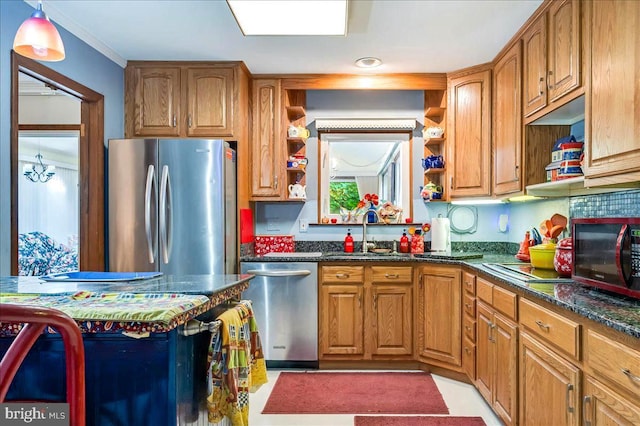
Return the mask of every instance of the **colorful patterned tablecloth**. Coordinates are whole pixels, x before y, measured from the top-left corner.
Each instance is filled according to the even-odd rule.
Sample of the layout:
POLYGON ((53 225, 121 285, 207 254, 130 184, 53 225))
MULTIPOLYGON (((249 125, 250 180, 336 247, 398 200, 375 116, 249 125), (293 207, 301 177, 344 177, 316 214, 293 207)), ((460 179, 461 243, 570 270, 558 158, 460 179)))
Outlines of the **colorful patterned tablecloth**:
MULTIPOLYGON (((154 332, 167 332, 215 306, 209 297, 202 295, 195 295, 156 293, 139 294, 135 293, 106 293, 81 291, 70 295, 4 294, 0 294, 0 303, 41 306, 58 309, 77 321, 82 333, 120 332, 144 334, 154 332)), ((0 335, 14 335, 22 328, 21 324, 0 323, 0 335)), ((51 328, 48 332, 56 332, 51 328)))

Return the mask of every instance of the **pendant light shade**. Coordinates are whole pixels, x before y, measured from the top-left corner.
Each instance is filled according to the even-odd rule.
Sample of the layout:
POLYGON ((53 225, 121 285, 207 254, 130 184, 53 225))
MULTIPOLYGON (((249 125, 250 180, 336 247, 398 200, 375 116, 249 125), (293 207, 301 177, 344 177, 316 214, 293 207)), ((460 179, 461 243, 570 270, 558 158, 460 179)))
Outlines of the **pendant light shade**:
POLYGON ((41 2, 39 0, 37 9, 33 13, 30 18, 24 21, 17 31, 14 41, 13 48, 16 53, 29 58, 42 61, 62 61, 65 57, 65 52, 62 40, 57 30, 43 11, 41 2))

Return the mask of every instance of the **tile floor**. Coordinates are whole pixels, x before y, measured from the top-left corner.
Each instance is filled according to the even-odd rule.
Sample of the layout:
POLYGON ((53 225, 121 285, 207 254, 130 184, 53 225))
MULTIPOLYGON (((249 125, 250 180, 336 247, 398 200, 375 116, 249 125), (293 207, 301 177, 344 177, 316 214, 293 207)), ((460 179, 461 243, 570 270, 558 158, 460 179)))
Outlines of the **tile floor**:
MULTIPOLYGON (((261 387, 256 393, 250 395, 250 408, 249 425, 254 426, 354 426, 354 415, 345 415, 341 414, 331 415, 290 415, 260 414, 281 370, 275 370, 269 369, 268 374, 269 382, 261 387)), ((488 426, 498 426, 503 424, 489 407, 484 400, 473 386, 433 374, 434 380, 439 389, 452 416, 481 416, 488 426)))

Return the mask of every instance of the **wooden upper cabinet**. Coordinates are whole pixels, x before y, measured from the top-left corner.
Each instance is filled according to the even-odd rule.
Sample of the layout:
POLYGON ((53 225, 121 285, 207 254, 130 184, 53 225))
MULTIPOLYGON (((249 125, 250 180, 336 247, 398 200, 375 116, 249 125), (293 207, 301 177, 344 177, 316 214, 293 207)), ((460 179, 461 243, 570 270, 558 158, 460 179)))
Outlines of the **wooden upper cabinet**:
POLYGON ((233 103, 234 71, 233 67, 223 67, 219 68, 204 67, 200 68, 186 68, 187 127, 187 136, 210 136, 233 137, 233 103))
POLYGON ((567 93, 581 86, 581 49, 580 0, 557 0, 551 3, 548 13, 548 27, 549 31, 548 42, 548 102, 554 102, 567 93))
POLYGON ((580 0, 557 0, 549 2, 548 9, 523 33, 524 55, 523 81, 524 105, 524 116, 526 117, 549 106, 549 111, 556 107, 551 105, 557 102, 559 106, 563 97, 581 86, 581 49, 580 0))
POLYGON ((248 73, 241 63, 173 62, 149 62, 142 61, 128 63, 125 73, 125 137, 212 137, 238 141, 248 138, 248 73))
MULTIPOLYGON (((640 33, 637 29, 640 25, 640 2, 633 0, 627 1, 592 1, 584 3, 586 28, 585 44, 587 76, 585 122, 585 156, 583 170, 586 178, 606 176, 605 183, 640 181, 640 33)), ((594 184, 600 183, 587 179, 594 184)))
POLYGON ((517 42, 494 66, 493 105, 493 193, 499 195, 522 191, 521 167, 522 163, 522 142, 521 83, 522 79, 521 72, 522 65, 521 61, 521 43, 517 42))
POLYGON ((524 65, 523 91, 524 95, 524 113, 526 117, 546 106, 546 76, 547 72, 546 29, 546 15, 543 14, 523 35, 524 65))
POLYGON ((281 85, 279 79, 257 79, 252 81, 252 116, 253 122, 251 144, 252 157, 251 162, 251 195, 253 199, 263 199, 263 197, 271 197, 280 198, 284 193, 282 181, 283 170, 281 156, 281 144, 281 85))
POLYGON ((127 125, 132 131, 128 136, 134 137, 147 136, 179 136, 181 131, 180 122, 180 95, 181 71, 179 67, 147 67, 133 68, 127 67, 126 74, 126 103, 128 104, 127 125))
POLYGON ((448 118, 449 135, 447 141, 449 145, 447 161, 454 166, 449 170, 450 180, 450 197, 479 196, 485 196, 490 195, 491 189, 491 72, 489 68, 466 74, 460 74, 449 79, 448 118))

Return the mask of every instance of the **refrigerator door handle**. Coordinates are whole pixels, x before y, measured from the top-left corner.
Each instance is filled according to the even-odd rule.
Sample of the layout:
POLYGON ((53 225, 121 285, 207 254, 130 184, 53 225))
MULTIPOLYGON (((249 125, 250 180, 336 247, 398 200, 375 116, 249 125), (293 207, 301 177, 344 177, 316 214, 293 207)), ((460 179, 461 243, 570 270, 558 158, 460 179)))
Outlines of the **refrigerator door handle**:
POLYGON ((162 171, 160 189, 160 214, 159 221, 162 259, 165 264, 169 263, 171 252, 172 238, 171 215, 172 203, 170 177, 169 174, 169 167, 164 164, 162 171))
POLYGON ((155 261, 155 255, 156 257, 155 249, 152 238, 151 219, 151 201, 152 191, 155 184, 155 170, 154 165, 148 165, 145 189, 145 230, 148 250, 149 261, 152 265, 155 261))

